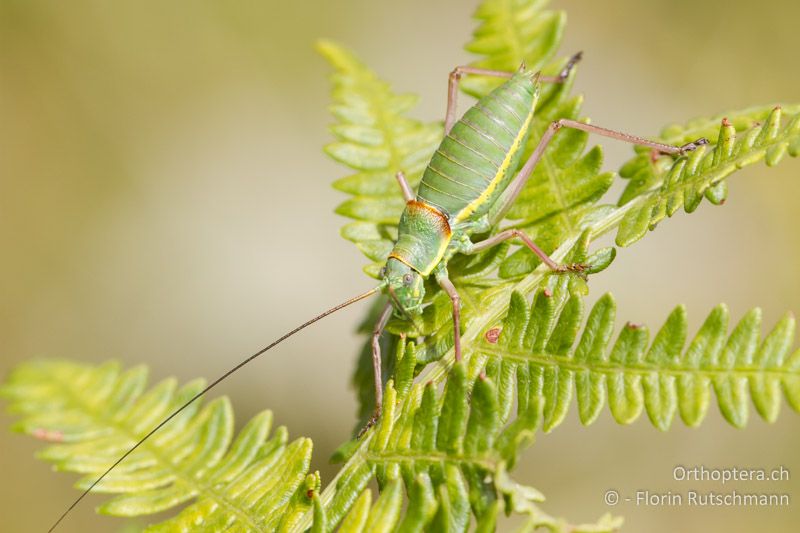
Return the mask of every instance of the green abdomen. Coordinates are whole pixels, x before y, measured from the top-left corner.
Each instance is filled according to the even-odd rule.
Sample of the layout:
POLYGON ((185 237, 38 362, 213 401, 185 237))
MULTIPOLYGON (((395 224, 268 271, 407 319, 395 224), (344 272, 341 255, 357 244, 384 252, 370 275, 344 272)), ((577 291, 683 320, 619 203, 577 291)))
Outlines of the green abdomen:
POLYGON ((452 221, 458 222, 482 215, 489 209, 494 198, 503 190, 518 166, 521 149, 524 145, 536 98, 536 89, 528 72, 520 72, 478 102, 456 123, 440 145, 424 173, 417 192, 417 199, 438 208, 452 221))

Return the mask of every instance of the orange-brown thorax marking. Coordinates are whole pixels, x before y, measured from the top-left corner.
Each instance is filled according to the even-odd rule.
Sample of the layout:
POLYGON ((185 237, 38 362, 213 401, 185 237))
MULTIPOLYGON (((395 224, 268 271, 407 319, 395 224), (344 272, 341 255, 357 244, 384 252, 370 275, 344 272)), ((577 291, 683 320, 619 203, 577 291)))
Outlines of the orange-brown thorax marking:
POLYGON ((452 236, 451 228, 447 216, 433 206, 418 200, 409 200, 401 216, 398 231, 398 240, 389 256, 401 261, 424 276, 429 275, 443 257, 452 236))

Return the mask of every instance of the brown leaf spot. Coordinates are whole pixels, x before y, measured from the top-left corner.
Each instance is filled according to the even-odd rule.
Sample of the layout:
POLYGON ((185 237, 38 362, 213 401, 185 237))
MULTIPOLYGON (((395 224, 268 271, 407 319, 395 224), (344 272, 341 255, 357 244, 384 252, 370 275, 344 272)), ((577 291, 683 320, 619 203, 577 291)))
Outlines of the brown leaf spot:
POLYGON ((485 334, 485 338, 488 343, 492 344, 496 344, 499 338, 502 331, 500 327, 495 327, 488 330, 485 334))

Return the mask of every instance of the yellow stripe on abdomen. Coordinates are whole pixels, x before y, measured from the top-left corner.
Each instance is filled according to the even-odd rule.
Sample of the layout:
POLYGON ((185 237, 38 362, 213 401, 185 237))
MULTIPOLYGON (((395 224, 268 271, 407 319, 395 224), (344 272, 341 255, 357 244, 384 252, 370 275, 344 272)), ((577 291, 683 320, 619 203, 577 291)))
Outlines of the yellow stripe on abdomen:
POLYGON ((522 147, 522 142, 526 136, 534 114, 534 106, 529 111, 522 126, 511 147, 507 153, 497 172, 485 189, 479 196, 460 211, 456 215, 453 220, 456 224, 466 220, 482 205, 491 197, 500 182, 506 174, 515 155, 522 147))

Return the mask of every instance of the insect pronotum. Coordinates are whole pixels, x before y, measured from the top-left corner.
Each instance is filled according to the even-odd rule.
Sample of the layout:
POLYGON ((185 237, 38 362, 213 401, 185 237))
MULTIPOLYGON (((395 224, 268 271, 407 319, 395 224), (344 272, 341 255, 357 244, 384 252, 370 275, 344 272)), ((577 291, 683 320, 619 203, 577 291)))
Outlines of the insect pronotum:
POLYGON ((563 128, 572 128, 650 148, 659 153, 681 155, 709 142, 704 138, 679 146, 668 145, 620 132, 568 119, 555 120, 542 136, 529 158, 519 167, 521 156, 528 139, 541 83, 563 83, 582 56, 579 52, 571 58, 559 75, 550 77, 526 69, 524 63, 515 73, 459 66, 450 73, 444 137, 424 172, 415 194, 400 171, 397 177, 406 205, 399 222, 398 238, 386 261, 378 286, 333 307, 302 324, 245 359, 211 383, 157 425, 117 460, 71 504, 51 527, 51 532, 83 498, 119 464, 142 444, 183 410, 229 376, 267 351, 306 327, 345 307, 379 293, 388 294, 388 301, 375 325, 372 336, 372 348, 375 394, 375 412, 359 436, 376 422, 381 413, 382 395, 380 336, 393 313, 410 318, 421 313, 424 294, 424 280, 432 275, 451 300, 455 359, 460 360, 462 356, 460 337, 460 299, 456 288, 448 277, 447 264, 455 254, 475 254, 507 240, 518 239, 554 271, 582 275, 589 265, 578 264, 564 265, 556 263, 523 232, 517 229, 501 231, 482 241, 472 243, 471 236, 488 232, 497 226, 520 193, 554 135, 563 128), (508 79, 476 103, 456 122, 458 83, 465 74, 497 77, 508 79))

